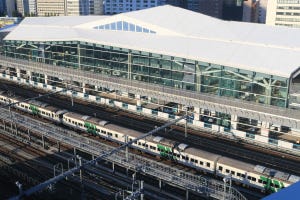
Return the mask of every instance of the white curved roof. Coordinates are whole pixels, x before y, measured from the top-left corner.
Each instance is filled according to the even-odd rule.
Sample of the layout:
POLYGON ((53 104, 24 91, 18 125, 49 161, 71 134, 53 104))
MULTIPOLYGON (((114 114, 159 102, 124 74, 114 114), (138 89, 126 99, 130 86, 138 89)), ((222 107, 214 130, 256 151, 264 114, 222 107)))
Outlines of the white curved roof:
POLYGON ((221 20, 183 9, 177 7, 167 6, 161 6, 143 10, 120 14, 112 16, 79 16, 57 17, 41 17, 27 18, 4 39, 9 40, 44 41, 74 41, 74 40, 114 46, 163 54, 173 56, 182 57, 217 64, 285 77, 290 77, 293 72, 299 70, 300 62, 300 29, 293 28, 269 26, 260 24, 226 21, 221 20), (156 33, 143 33, 126 31, 98 30, 95 27, 121 21, 137 25, 154 31, 156 33))

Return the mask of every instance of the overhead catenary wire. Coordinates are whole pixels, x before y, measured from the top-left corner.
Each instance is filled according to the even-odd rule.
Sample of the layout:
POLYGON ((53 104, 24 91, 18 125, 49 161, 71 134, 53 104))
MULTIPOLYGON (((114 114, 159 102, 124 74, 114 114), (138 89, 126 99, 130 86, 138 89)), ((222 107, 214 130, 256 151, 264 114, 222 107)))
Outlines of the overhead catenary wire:
POLYGON ((147 137, 161 130, 163 130, 167 127, 183 119, 187 119, 187 115, 184 115, 177 119, 171 121, 165 124, 164 125, 154 129, 139 137, 130 141, 128 141, 120 146, 109 151, 103 154, 92 160, 85 163, 81 166, 75 167, 46 181, 35 186, 25 191, 22 191, 22 193, 16 196, 10 198, 10 200, 18 200, 22 198, 23 197, 27 197, 43 189, 52 184, 65 178, 66 177, 71 175, 77 172, 82 169, 86 168, 91 165, 93 165, 109 156, 114 154, 120 151, 124 148, 128 146, 129 146, 137 141, 147 137))

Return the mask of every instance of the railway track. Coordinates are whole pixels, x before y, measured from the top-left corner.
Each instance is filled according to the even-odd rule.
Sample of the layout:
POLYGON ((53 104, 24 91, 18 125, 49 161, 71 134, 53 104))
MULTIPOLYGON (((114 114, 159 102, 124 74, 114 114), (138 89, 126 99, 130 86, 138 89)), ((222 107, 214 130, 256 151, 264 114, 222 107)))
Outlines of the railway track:
MULTIPOLYGON (((179 126, 173 126, 173 131, 167 134, 162 132, 158 133, 158 134, 170 139, 176 139, 181 138, 180 141, 188 144, 197 148, 208 150, 218 154, 220 154, 249 162, 251 163, 258 164, 295 174, 300 175, 299 169, 300 167, 300 157, 294 156, 287 153, 277 152, 273 150, 263 148, 249 144, 242 144, 228 140, 221 139, 207 132, 191 130, 188 131, 188 137, 184 138, 183 128, 179 126)), ((129 128, 144 132, 152 130, 156 125, 158 126, 163 123, 151 120, 139 115, 125 112, 118 109, 101 106, 86 102, 75 100, 75 104, 72 108, 71 103, 65 103, 70 100, 70 98, 59 96, 54 97, 48 97, 41 99, 43 101, 52 105, 84 114, 97 116, 101 116, 101 118, 123 126, 129 128)), ((34 92, 31 90, 22 88, 12 85, 7 85, 3 88, 3 83, 1 89, 5 89, 13 91, 18 95, 26 97, 31 97, 36 96, 44 91, 34 92)))
MULTIPOLYGON (((15 187, 14 182, 18 180, 23 184, 23 188, 25 189, 33 186, 48 179, 53 177, 53 168, 54 164, 60 163, 64 163, 64 167, 66 168, 66 161, 67 157, 62 156, 64 155, 57 156, 48 152, 23 143, 10 137, 0 133, 0 139, 1 143, 0 148, 0 153, 2 156, 2 160, 0 157, 0 164, 5 166, 6 165, 10 165, 10 168, 22 175, 23 179, 20 180, 20 177, 12 177, 8 180, 14 180, 10 187, 15 187), (26 182, 27 180, 34 180, 30 185, 26 182)), ((104 181, 99 184, 89 180, 85 176, 84 181, 86 186, 87 186, 85 194, 88 199, 107 199, 109 196, 100 196, 108 193, 111 198, 116 191, 111 188, 106 185, 104 181), (99 194, 98 192, 90 188, 92 187, 96 188, 98 187, 102 187, 102 191, 106 191, 105 194, 99 194)), ((78 177, 71 177, 71 181, 63 181, 59 187, 64 188, 71 188, 75 195, 72 197, 75 199, 81 199, 80 194, 81 191, 76 182, 80 182, 78 177), (80 198, 75 198, 79 196, 78 193, 80 198)), ((43 195, 50 195, 46 193, 47 194, 43 194, 34 195, 31 199, 52 199, 52 197, 47 198, 43 195)), ((8 198, 16 194, 17 193, 6 193, 0 189, 1 199, 4 195, 8 198)), ((60 198, 63 193, 60 188, 57 192, 60 198)), ((70 154, 66 153, 64 154, 70 156, 70 154)), ((51 191, 51 194, 56 192, 51 191)), ((68 199, 68 196, 63 197, 68 199)))

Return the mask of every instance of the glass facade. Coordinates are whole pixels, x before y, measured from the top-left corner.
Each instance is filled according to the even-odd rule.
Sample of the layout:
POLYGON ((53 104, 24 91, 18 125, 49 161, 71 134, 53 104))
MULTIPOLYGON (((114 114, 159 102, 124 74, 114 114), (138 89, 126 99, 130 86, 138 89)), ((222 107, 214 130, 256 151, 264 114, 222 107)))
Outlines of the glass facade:
POLYGON ((101 74, 150 83, 199 92, 235 98, 243 100, 283 107, 287 107, 289 79, 287 78, 260 73, 253 71, 235 68, 235 66, 225 66, 189 59, 134 50, 102 45, 74 41, 62 42, 38 42, 10 41, 6 40, 4 44, 4 52, 6 56, 35 61, 63 67, 74 68, 101 74))

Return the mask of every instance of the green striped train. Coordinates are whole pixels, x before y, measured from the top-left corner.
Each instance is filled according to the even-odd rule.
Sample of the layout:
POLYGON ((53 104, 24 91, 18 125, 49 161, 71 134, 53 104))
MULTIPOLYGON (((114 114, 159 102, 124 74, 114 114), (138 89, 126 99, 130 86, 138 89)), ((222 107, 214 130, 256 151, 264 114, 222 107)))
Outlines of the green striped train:
MULTIPOLYGON (((140 140, 132 144, 131 147, 161 157, 165 159, 169 159, 204 172, 213 174, 221 178, 230 175, 233 181, 242 185, 259 189, 268 192, 276 192, 283 188, 288 186, 300 180, 299 176, 294 175, 259 165, 243 162, 235 159, 212 153, 192 147, 186 144, 171 140, 158 136, 150 136, 145 139, 140 140)), ((101 119, 68 111, 60 108, 54 107, 44 103, 36 101, 30 101, 21 103, 15 105, 15 108, 49 119, 57 123, 61 123, 74 129, 84 131, 93 135, 96 135, 120 143, 124 143, 127 134, 129 141, 130 141, 144 134, 145 133, 140 132, 117 125, 101 119)), ((10 102, 16 102, 22 100, 22 98, 16 97, 8 97, 5 92, 0 92, 0 103, 6 104, 10 102)))

